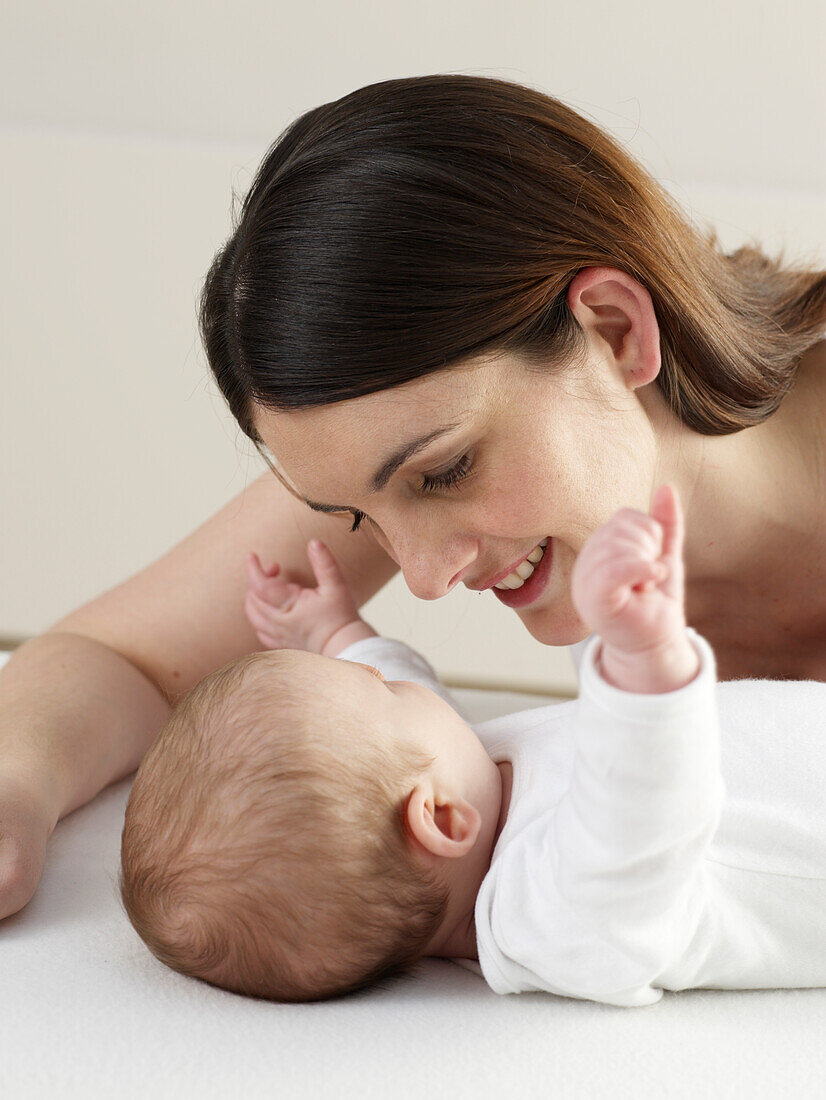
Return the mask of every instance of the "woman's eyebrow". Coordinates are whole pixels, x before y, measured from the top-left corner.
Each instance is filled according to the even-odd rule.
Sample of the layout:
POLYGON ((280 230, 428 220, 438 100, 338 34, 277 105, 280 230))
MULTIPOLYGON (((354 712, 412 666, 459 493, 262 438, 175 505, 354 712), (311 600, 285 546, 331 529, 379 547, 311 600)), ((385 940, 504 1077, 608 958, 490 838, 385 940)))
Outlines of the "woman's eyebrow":
POLYGON ((402 446, 387 459, 374 475, 367 492, 377 492, 384 488, 389 480, 399 467, 437 438, 454 430, 460 426, 460 422, 452 422, 402 446))
MULTIPOLYGON (((378 469, 369 483, 367 490, 368 494, 377 492, 384 488, 397 469, 436 439, 443 435, 455 430, 460 426, 461 422, 451 422, 409 442, 396 450, 378 469)), ((305 498, 305 502, 311 509, 321 512, 338 512, 351 510, 346 506, 338 506, 316 503, 305 498)))

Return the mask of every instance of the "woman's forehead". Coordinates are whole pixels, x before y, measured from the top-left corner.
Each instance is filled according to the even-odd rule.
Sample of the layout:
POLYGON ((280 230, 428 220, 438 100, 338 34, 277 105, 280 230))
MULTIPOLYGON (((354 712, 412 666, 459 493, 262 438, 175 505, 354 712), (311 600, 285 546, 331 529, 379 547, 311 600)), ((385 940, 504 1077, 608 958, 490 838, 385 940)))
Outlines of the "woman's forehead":
POLYGON ((320 511, 347 510, 349 504, 333 503, 334 499, 344 501, 355 495, 362 498, 381 491, 396 471, 406 462, 441 440, 448 441, 465 428, 465 420, 453 419, 421 433, 411 427, 388 433, 364 431, 351 441, 344 433, 311 431, 303 438, 293 438, 292 445, 270 446, 279 475, 286 480, 289 487, 315 509, 320 511))
POLYGON ((313 468, 343 462, 349 470, 363 462, 373 466, 381 455, 375 474, 390 463, 401 449, 413 452, 422 448, 424 439, 431 441, 457 430, 474 417, 487 402, 490 386, 481 383, 480 371, 451 370, 438 372, 410 383, 333 404, 293 410, 255 409, 253 419, 256 430, 273 455, 291 476, 299 476, 299 471, 312 475, 313 468))

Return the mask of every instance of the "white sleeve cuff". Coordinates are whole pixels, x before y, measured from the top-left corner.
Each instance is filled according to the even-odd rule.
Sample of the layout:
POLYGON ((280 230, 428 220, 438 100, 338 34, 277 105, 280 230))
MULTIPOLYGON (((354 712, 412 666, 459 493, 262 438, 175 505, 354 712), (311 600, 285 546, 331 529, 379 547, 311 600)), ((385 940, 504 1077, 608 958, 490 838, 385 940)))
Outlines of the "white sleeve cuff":
POLYGON ((586 695, 603 709, 622 715, 632 721, 659 721, 665 707, 671 716, 695 710, 699 699, 713 692, 716 681, 716 662, 713 650, 707 641, 692 628, 688 626, 687 633, 700 658, 700 668, 693 680, 686 685, 672 692, 643 694, 625 691, 607 682, 601 674, 597 664, 597 655, 602 643, 601 636, 594 634, 589 638, 580 667, 580 696, 586 695))

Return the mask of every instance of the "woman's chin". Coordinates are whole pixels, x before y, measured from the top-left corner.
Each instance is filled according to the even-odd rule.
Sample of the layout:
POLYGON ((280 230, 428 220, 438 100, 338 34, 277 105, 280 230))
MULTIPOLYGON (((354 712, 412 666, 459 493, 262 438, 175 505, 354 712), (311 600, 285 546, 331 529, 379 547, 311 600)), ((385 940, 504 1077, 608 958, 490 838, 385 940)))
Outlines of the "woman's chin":
POLYGON ((573 607, 563 607, 553 606, 545 608, 533 608, 529 607, 515 611, 532 637, 542 644, 559 647, 572 645, 585 639, 591 631, 577 614, 573 607))

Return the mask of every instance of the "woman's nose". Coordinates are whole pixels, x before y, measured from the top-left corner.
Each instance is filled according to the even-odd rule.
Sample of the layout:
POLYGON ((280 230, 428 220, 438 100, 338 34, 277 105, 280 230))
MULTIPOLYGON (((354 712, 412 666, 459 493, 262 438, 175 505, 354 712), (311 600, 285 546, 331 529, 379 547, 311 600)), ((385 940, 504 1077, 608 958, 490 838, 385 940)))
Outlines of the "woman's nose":
POLYGON ((456 586, 476 556, 476 549, 469 544, 459 544, 455 539, 445 543, 418 541, 414 544, 407 542, 396 550, 395 555, 408 588, 415 597, 425 600, 433 600, 443 597, 456 586))

